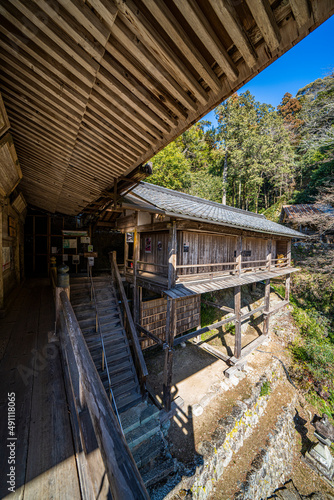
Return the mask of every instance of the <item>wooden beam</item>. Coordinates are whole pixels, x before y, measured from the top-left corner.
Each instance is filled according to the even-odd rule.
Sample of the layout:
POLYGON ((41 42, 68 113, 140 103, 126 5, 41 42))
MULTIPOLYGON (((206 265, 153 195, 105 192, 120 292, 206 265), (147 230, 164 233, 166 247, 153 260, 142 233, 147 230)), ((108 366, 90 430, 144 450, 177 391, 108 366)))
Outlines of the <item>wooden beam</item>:
POLYGON ((213 70, 184 30, 179 22, 169 9, 163 0, 143 0, 143 2, 155 18, 168 34, 169 36, 182 52, 199 74, 213 90, 218 91, 221 89, 221 84, 213 70))
MULTIPOLYGON (((183 89, 179 83, 171 76, 164 66, 159 58, 155 58, 147 48, 146 44, 137 39, 134 42, 132 32, 124 24, 119 21, 117 21, 114 26, 111 34, 122 44, 135 60, 139 61, 143 68, 157 80, 187 109, 197 109, 197 105, 183 89)), ((107 44, 107 48, 109 52, 113 53, 113 47, 107 44)))
POLYGON ((175 75, 176 79, 184 83, 199 101, 204 104, 208 102, 209 97, 201 85, 197 81, 189 70, 170 48, 158 31, 147 19, 140 10, 137 4, 132 0, 115 0, 115 3, 124 16, 129 22, 136 33, 139 39, 144 41, 152 49, 158 60, 163 61, 170 71, 173 76, 175 75))
POLYGON ((263 334, 268 336, 269 332, 269 314, 268 314, 270 310, 270 279, 266 279, 268 280, 265 280, 265 299, 264 297, 265 305, 265 309, 263 325, 263 334))
POLYGON ((176 270, 177 248, 177 236, 176 223, 174 220, 169 231, 168 251, 169 255, 168 274, 168 289, 172 288, 175 284, 176 276, 176 270))
POLYGON ((290 290, 291 278, 291 274, 287 274, 286 276, 285 283, 285 301, 289 302, 290 290))
POLYGON ((257 63, 256 53, 247 36, 236 11, 232 4, 227 0, 209 0, 211 6, 222 24, 230 36, 233 42, 239 50, 246 63, 251 68, 257 63))
POLYGON ((225 311, 229 313, 233 313, 234 315, 234 309, 226 306, 221 306, 213 302, 206 300, 202 299, 202 301, 203 303, 208 305, 212 307, 214 307, 220 310, 225 311))
POLYGON ((235 339, 234 356, 238 359, 241 355, 241 285, 234 287, 234 299, 235 321, 235 339))
POLYGON ((265 305, 262 305, 242 315, 241 314, 240 320, 241 322, 259 312, 261 312, 265 309, 265 305))
MULTIPOLYGON (((90 4, 94 9, 101 17, 103 21, 108 27, 110 29, 113 27, 118 11, 113 1, 111 0, 90 0, 90 4)), ((62 0, 67 3, 68 0, 62 0)))
POLYGON ((260 336, 248 344, 248 345, 241 349, 241 354, 239 358, 238 358, 234 356, 230 358, 229 357, 229 362, 232 364, 237 366, 244 362, 245 358, 258 347, 267 339, 264 335, 260 335, 260 336))
POLYGON ((174 341, 174 346, 181 344, 181 343, 208 332, 218 328, 226 324, 230 323, 234 321, 236 317, 235 315, 220 321, 211 325, 209 325, 200 329, 181 336, 176 338, 174 341))
POLYGON ((176 334, 176 301, 168 297, 167 300, 167 307, 166 330, 166 343, 164 365, 164 371, 163 394, 163 403, 166 411, 169 412, 171 409, 171 396, 172 378, 173 356, 173 341, 176 334))
POLYGON ((204 350, 205 351, 219 359, 226 362, 230 359, 230 356, 224 354, 219 350, 208 344, 204 342, 193 342, 194 345, 200 349, 204 350))
POLYGON ((278 27, 270 4, 268 0, 245 0, 253 16, 255 21, 259 28, 263 36, 263 37, 271 51, 274 51, 278 49, 280 44, 281 39, 281 35, 278 27))
POLYGON ((289 304, 288 300, 284 300, 278 304, 270 310, 269 310, 268 314, 266 311, 264 314, 264 318, 269 317, 275 314, 281 309, 285 307, 289 304))
POLYGON ((210 52, 226 75, 229 80, 235 81, 238 76, 238 71, 234 63, 228 54, 227 51, 214 31, 207 18, 206 18, 195 0, 174 0, 174 2, 180 11, 204 45, 210 52))
POLYGON ((133 287, 134 285, 133 294, 133 316, 138 323, 139 313, 139 297, 137 292, 137 288, 138 266, 137 262, 140 256, 140 234, 138 234, 137 230, 138 218, 138 214, 136 214, 136 226, 134 232, 133 255, 133 287))
POLYGON ((289 0, 290 5, 298 26, 300 28, 302 27, 309 21, 311 12, 310 13, 309 3, 305 0, 289 0))
POLYGON ((164 343, 161 339, 149 331, 139 324, 137 322, 136 326, 144 335, 148 337, 152 340, 159 345, 163 345, 164 343))

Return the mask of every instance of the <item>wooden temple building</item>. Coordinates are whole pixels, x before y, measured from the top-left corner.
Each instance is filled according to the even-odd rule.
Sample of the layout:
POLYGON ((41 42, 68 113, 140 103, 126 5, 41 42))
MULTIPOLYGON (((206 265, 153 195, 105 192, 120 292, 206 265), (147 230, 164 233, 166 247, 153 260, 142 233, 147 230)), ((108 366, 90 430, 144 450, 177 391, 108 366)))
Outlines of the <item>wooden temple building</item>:
POLYGON ((241 285, 265 281, 265 302, 258 312, 263 313, 263 337, 267 335, 270 316, 276 311, 270 304, 270 279, 285 275, 287 293, 281 307, 288 302, 291 262, 291 239, 300 236, 294 230, 266 221, 265 217, 143 183, 152 170, 147 162, 166 145, 314 30, 334 13, 334 0, 9 0, 0 4, 0 409, 0 468, 7 480, 0 483, 0 498, 48 499, 109 498, 121 500, 150 498, 146 488, 173 471, 173 460, 159 455, 164 446, 159 439, 160 421, 170 417, 173 346, 200 334, 200 297, 204 292, 234 288, 234 307, 228 310, 236 326, 235 353, 227 362, 233 367, 249 352, 242 349, 240 323, 248 319, 240 311, 241 285), (158 343, 165 351, 163 409, 147 400, 145 347, 158 343), (66 263, 70 269, 70 286, 55 268, 66 263), (154 433, 156 449, 147 451, 147 443, 154 433))
POLYGON ((170 387, 172 376, 172 356, 173 346, 197 336, 208 329, 213 329, 233 321, 236 327, 234 356, 226 360, 233 364, 251 352, 268 333, 270 316, 289 303, 290 274, 298 269, 291 267, 291 238, 304 238, 301 233, 268 220, 262 215, 234 208, 144 182, 140 182, 124 199, 120 206, 124 211, 111 225, 125 233, 124 276, 134 286, 134 302, 133 313, 138 329, 150 339, 141 345, 145 348, 153 343, 165 343, 166 353, 164 390, 165 406, 170 409, 170 387), (200 329, 201 294, 229 288, 234 288, 234 310, 226 306, 225 312, 234 313, 220 322, 200 329), (264 305, 242 316, 241 311, 241 285, 265 281, 264 305), (263 312, 263 337, 256 340, 253 346, 247 345, 242 353, 241 344, 241 323, 257 312, 263 312), (285 300, 273 308, 270 307, 270 279, 285 276, 285 300), (142 301, 143 289, 160 294, 162 298, 142 301), (180 335, 194 328, 198 330, 180 335))

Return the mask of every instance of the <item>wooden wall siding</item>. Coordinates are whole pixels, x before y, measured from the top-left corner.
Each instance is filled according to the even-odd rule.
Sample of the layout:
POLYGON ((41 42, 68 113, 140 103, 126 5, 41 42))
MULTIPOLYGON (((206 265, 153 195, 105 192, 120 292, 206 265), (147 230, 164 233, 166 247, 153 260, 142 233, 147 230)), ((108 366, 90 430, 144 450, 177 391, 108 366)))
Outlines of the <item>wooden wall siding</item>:
POLYGON ((0 92, 0 136, 1 136, 7 132, 7 131, 10 127, 10 125, 8 117, 3 101, 1 94, 0 92))
POLYGON ((10 133, 7 133, 0 141, 0 195, 7 196, 13 191, 20 181, 22 177, 22 174, 18 159, 12 137, 10 133))
POLYGON ((274 257, 272 258, 277 258, 277 255, 283 255, 285 258, 287 255, 287 241, 277 241, 276 243, 276 247, 275 252, 273 252, 274 257))
MULTIPOLYGON (((178 234, 178 244, 177 265, 204 264, 214 263, 235 262, 234 252, 236 249, 237 238, 232 236, 218 235, 214 235, 203 233, 180 231, 178 234), (184 253, 184 245, 189 243, 189 251, 184 253)), ((216 266, 211 268, 205 267, 178 269, 178 274, 190 274, 212 272, 232 269, 232 266, 216 266)))
POLYGON ((49 211, 75 215, 100 196, 104 190, 112 187, 114 177, 130 172, 153 156, 195 122, 234 92, 330 16, 334 10, 334 0, 314 0, 218 2, 213 0, 175 0, 171 3, 160 0, 95 0, 79 2, 75 0, 7 0, 0 5, 2 18, 0 32, 0 87, 11 125, 11 129, 24 177, 21 184, 28 203, 49 211))
MULTIPOLYGON (((266 239, 251 237, 244 237, 242 243, 242 251, 251 252, 251 254, 249 255, 242 254, 242 268, 245 268, 251 265, 255 267, 258 265, 252 261, 265 261, 266 261, 267 251, 267 241, 266 239), (251 261, 251 264, 247 264, 248 261, 251 261)), ((260 265, 264 265, 267 263, 263 262, 260 265)))
MULTIPOLYGON (((144 302, 142 302, 140 316, 142 326, 163 340, 165 340, 166 330, 167 298, 162 298, 144 302)), ((177 325, 176 330, 177 334, 180 334, 197 327, 200 323, 200 318, 201 296, 199 295, 176 300, 177 325)), ((152 340, 148 339, 141 343, 143 350, 155 344, 152 340)))
MULTIPOLYGON (((168 243, 169 233, 163 231, 159 232, 141 233, 140 236, 140 256, 139 260, 144 262, 157 264, 168 265, 168 243), (145 252, 146 238, 151 238, 151 253, 145 252), (161 243, 162 250, 158 250, 158 242, 162 242, 161 243)), ((163 276, 167 276, 168 272, 167 268, 158 267, 154 267, 150 265, 141 264, 139 267, 140 270, 154 272, 163 276)))

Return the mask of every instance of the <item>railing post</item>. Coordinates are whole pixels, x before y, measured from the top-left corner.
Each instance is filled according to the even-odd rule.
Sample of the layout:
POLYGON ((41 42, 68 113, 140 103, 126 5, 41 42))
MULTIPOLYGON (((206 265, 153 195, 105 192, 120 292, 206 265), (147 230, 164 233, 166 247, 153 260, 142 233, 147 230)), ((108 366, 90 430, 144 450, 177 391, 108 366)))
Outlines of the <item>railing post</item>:
POLYGON ((266 258, 267 262, 267 268, 269 272, 271 269, 272 251, 272 239, 268 239, 267 244, 267 254, 266 258))
POLYGON ((287 263, 286 261, 287 267, 291 267, 291 240, 288 240, 287 245, 287 263))
POLYGON ((237 236, 236 256, 236 273, 239 277, 241 274, 242 256, 242 244, 243 238, 241 234, 238 238, 237 236))
POLYGON ((173 221, 169 231, 168 252, 169 257, 168 274, 168 289, 172 288, 175 284, 176 278, 176 267, 177 245, 177 236, 176 221, 173 221))

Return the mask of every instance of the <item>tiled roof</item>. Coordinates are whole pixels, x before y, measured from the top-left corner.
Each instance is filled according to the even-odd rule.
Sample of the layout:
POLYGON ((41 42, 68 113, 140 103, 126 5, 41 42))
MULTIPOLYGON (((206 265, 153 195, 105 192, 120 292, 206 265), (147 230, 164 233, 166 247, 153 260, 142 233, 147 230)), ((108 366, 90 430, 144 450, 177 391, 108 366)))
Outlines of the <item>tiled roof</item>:
POLYGON ((142 182, 132 190, 131 195, 134 195, 162 210, 168 215, 205 221, 242 229, 247 229, 260 232, 287 236, 304 238, 306 236, 294 230, 268 220, 262 215, 231 207, 197 197, 182 193, 148 183, 142 182))
POLYGON ((281 210, 286 214, 287 218, 292 220, 295 219, 299 219, 306 216, 316 214, 324 213, 328 213, 328 215, 332 216, 334 215, 333 210, 329 207, 322 206, 311 204, 300 204, 296 205, 284 205, 281 210))

